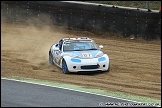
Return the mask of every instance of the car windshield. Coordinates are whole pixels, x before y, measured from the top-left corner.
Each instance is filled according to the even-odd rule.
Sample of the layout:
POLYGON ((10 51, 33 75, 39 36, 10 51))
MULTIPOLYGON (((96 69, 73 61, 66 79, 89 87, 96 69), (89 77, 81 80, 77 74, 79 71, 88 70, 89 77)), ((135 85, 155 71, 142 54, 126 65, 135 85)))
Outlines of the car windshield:
POLYGON ((97 50, 100 48, 94 43, 96 42, 90 41, 85 42, 87 41, 78 41, 80 42, 72 41, 66 41, 68 42, 64 42, 63 47, 63 51, 78 51, 93 50, 97 50))

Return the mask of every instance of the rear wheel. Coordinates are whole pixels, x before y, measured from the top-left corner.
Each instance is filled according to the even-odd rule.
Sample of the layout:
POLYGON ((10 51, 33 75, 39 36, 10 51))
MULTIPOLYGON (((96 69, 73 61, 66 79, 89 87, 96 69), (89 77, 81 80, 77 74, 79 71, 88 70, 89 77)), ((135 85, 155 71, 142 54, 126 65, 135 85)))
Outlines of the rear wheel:
POLYGON ((54 64, 53 61, 53 57, 50 51, 49 56, 49 62, 51 65, 54 64))
POLYGON ((66 62, 64 59, 62 62, 62 70, 64 74, 68 74, 69 73, 66 62))

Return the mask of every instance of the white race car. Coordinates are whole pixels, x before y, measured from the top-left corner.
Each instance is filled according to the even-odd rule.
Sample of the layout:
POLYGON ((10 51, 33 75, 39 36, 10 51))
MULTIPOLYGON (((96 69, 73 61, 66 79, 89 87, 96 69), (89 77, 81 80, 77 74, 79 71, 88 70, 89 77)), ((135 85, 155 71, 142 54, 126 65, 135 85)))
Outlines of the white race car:
POLYGON ((63 73, 66 74, 70 72, 77 72, 102 71, 109 71, 110 69, 110 61, 108 55, 103 53, 100 49, 104 47, 102 45, 98 46, 96 44, 92 39, 86 37, 83 37, 79 38, 64 38, 59 41, 59 43, 55 44, 52 45, 49 51, 49 62, 50 64, 54 64, 62 69, 63 73))

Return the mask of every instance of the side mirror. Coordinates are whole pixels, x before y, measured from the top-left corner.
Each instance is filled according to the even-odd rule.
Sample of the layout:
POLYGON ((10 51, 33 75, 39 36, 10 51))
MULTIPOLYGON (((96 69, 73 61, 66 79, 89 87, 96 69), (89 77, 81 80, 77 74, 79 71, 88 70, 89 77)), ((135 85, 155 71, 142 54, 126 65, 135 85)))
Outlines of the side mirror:
POLYGON ((99 45, 99 48, 102 49, 103 47, 103 45, 99 45))

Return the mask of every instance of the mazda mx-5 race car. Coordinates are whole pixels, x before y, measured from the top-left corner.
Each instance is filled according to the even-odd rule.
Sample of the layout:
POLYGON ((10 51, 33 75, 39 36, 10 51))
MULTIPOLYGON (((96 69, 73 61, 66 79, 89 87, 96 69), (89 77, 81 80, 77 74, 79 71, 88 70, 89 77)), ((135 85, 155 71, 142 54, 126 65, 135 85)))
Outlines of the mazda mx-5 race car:
POLYGON ((92 39, 86 37, 82 37, 80 38, 64 38, 60 40, 57 44, 53 44, 50 49, 49 52, 49 62, 50 64, 54 64, 62 69, 63 73, 68 74, 66 73, 73 72, 80 72, 99 71, 109 71, 110 69, 110 61, 108 55, 103 53, 100 49, 104 47, 102 45, 98 46, 97 45, 92 39))

